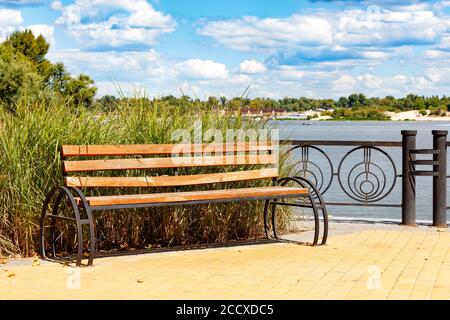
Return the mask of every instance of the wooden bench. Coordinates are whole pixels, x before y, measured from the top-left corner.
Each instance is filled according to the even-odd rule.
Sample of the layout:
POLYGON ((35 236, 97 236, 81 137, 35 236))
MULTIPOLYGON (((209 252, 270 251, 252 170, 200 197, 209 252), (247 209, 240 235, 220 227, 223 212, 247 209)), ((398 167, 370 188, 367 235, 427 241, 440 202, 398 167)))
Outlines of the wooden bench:
POLYGON ((46 259, 46 229, 50 228, 52 256, 56 259, 55 240, 55 221, 67 221, 76 225, 77 247, 76 264, 80 267, 83 254, 83 225, 88 225, 90 242, 88 265, 92 265, 95 251, 95 229, 93 211, 153 207, 196 205, 245 201, 265 201, 264 222, 266 236, 270 239, 269 211, 272 211, 272 229, 274 238, 278 238, 276 223, 276 206, 284 204, 283 199, 301 198, 307 201, 285 203, 289 205, 313 208, 315 223, 313 246, 319 243, 319 213, 323 213, 324 225, 322 244, 326 242, 327 230, 325 205, 319 191, 307 180, 301 177, 294 177, 279 179, 277 156, 274 151, 274 145, 270 142, 254 143, 187 145, 94 145, 81 146, 65 145, 61 147, 61 155, 64 183, 50 191, 43 206, 40 224, 40 240, 41 256, 46 259), (104 188, 162 188, 175 187, 177 192, 85 196, 84 192, 91 187, 100 190, 104 188), (217 188, 228 183, 259 180, 272 179, 272 183, 262 187, 234 188, 217 188), (124 176, 130 170, 154 170, 164 169, 173 171, 175 175, 154 176, 124 176), (228 169, 212 173, 178 175, 180 168, 195 169, 203 167, 220 167, 228 169), (58 208, 62 202, 69 206, 73 212, 73 217, 63 216, 58 208), (181 187, 200 186, 211 186, 202 191, 182 191, 181 187), (109 177, 88 175, 93 172, 111 172, 115 174, 109 177), (288 182, 295 183, 295 187, 287 186, 288 182))

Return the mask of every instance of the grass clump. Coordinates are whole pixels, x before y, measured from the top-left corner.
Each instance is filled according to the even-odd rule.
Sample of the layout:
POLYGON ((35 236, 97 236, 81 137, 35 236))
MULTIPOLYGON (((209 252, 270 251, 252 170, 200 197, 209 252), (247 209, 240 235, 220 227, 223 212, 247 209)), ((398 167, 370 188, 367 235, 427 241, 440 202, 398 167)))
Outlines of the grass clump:
MULTIPOLYGON (((193 130, 193 119, 200 120, 204 130, 214 128, 225 134, 227 129, 240 129, 260 126, 265 124, 245 122, 239 116, 233 117, 221 113, 206 105, 193 103, 174 105, 162 100, 137 97, 117 100, 113 106, 76 107, 69 101, 60 100, 17 104, 14 114, 6 108, 0 108, 0 254, 19 253, 23 255, 33 255, 37 250, 38 221, 44 197, 52 187, 62 184, 62 177, 59 148, 62 144, 113 144, 174 143, 171 133, 180 128, 193 130)), ((112 214, 108 212, 96 214, 97 226, 98 249, 105 250, 123 247, 136 248, 215 242, 256 237, 262 233, 262 203, 249 202, 229 205, 214 205, 197 207, 152 209, 122 211, 112 214)), ((173 172, 154 170, 144 174, 173 174, 173 172)), ((196 173, 224 169, 211 168, 207 169, 195 169, 196 173)), ((161 190, 120 190, 135 192, 156 192, 161 190)), ((266 181, 246 183, 250 186, 270 183, 266 181)), ((87 194, 98 194, 100 190, 89 190, 87 194)), ((239 184, 227 184, 228 188, 239 187, 239 184)), ((287 218, 281 214, 281 225, 287 218)), ((143 173, 129 172, 130 176, 143 173)))

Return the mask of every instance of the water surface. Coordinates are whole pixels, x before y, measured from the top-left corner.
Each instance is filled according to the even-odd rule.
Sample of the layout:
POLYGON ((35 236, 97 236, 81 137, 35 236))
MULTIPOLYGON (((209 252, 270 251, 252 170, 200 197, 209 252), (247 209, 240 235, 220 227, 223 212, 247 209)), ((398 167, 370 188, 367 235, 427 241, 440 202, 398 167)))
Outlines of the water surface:
MULTIPOLYGON (((417 148, 432 148, 432 130, 450 130, 450 122, 445 121, 403 122, 388 121, 384 122, 350 121, 276 121, 272 122, 280 129, 281 139, 318 140, 344 140, 383 141, 402 141, 401 130, 418 130, 417 148)), ((329 209, 332 216, 387 219, 401 219, 401 208, 357 207, 340 207, 334 206, 329 209)), ((417 177, 416 181, 417 211, 417 220, 431 221, 432 217, 431 199, 432 195, 432 177, 417 177)), ((393 182, 393 169, 389 159, 379 152, 373 152, 372 159, 385 172, 387 185, 384 190, 378 189, 383 194, 388 191, 389 187, 393 182)), ((327 201, 348 202, 356 202, 341 190, 336 176, 335 176, 332 184, 326 195, 327 201)), ((363 149, 350 155, 342 165, 342 183, 349 189, 346 178, 353 166, 364 159, 363 149)), ((346 153, 354 147, 321 147, 328 155, 333 163, 335 173, 339 163, 346 153)), ((331 171, 326 160, 319 153, 311 151, 310 158, 317 163, 324 173, 324 181, 328 179, 331 171)), ((401 203, 401 181, 398 179, 392 192, 379 203, 401 203)), ((397 174, 401 174, 401 148, 382 148, 393 160, 397 170, 397 174)), ((362 187, 363 191, 369 192, 374 186, 366 182, 362 187)), ((382 175, 378 168, 372 167, 373 172, 377 172, 380 180, 382 175)), ((431 159, 429 155, 423 155, 420 159, 431 159)), ((353 176, 357 175, 358 168, 353 171, 353 176)), ((294 155, 300 158, 300 151, 294 155)), ((371 179, 376 185, 376 177, 371 179)), ((350 194, 354 196, 351 190, 347 190, 350 194)), ((422 171, 431 167, 423 167, 422 171)), ((447 197, 450 201, 450 192, 447 197)))

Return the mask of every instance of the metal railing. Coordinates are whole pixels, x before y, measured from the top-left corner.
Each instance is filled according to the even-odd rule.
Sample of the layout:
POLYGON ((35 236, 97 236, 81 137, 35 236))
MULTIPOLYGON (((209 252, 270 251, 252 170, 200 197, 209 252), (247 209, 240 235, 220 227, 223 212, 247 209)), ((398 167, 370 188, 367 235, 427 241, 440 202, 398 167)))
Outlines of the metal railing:
POLYGON ((315 140, 287 140, 282 142, 290 146, 290 153, 300 152, 300 155, 293 155, 296 163, 298 174, 311 180, 323 194, 330 192, 330 188, 333 184, 337 183, 347 201, 326 201, 327 205, 336 206, 361 206, 402 208, 402 225, 416 225, 416 176, 433 176, 433 226, 442 227, 447 225, 446 217, 447 205, 447 180, 450 176, 447 176, 447 145, 450 145, 447 141, 448 131, 432 131, 433 137, 433 149, 416 149, 417 130, 406 130, 401 132, 402 141, 337 141, 315 140), (322 147, 347 147, 350 149, 339 159, 332 159, 322 147), (401 203, 387 203, 383 201, 390 195, 398 184, 401 184, 401 203), (401 152, 401 160, 396 162, 393 158, 391 150, 396 148, 401 152), (432 155, 432 159, 416 159, 420 155, 432 155), (432 166, 431 170, 417 170, 418 166, 432 166), (397 166, 401 162, 401 173, 397 166), (328 176, 323 172, 327 168, 328 176), (320 165, 318 158, 323 158, 320 165))

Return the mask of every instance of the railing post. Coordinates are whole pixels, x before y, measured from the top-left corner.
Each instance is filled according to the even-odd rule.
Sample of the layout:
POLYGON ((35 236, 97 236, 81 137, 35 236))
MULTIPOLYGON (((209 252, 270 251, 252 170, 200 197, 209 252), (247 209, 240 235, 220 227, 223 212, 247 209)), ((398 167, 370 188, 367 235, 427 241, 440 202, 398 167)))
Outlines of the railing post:
POLYGON ((438 227, 447 227, 447 221, 446 217, 447 213, 446 206, 447 208, 447 141, 448 131, 444 130, 432 130, 433 138, 433 149, 439 151, 439 154, 433 155, 434 161, 438 163, 433 166, 433 171, 439 174, 433 177, 433 226, 438 227))
POLYGON ((402 224, 412 226, 416 225, 416 205, 415 182, 415 176, 412 175, 412 167, 410 161, 415 160, 415 156, 409 151, 416 149, 416 140, 417 130, 404 130, 401 132, 402 136, 402 224))

